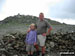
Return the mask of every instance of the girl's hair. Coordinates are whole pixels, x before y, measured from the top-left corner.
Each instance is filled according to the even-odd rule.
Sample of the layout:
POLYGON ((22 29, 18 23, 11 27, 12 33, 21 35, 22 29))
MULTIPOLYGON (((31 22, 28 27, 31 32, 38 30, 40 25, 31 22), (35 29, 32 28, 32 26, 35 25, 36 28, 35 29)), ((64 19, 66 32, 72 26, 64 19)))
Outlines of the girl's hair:
POLYGON ((32 25, 36 28, 37 28, 37 25, 33 23, 29 26, 33 26, 32 25))

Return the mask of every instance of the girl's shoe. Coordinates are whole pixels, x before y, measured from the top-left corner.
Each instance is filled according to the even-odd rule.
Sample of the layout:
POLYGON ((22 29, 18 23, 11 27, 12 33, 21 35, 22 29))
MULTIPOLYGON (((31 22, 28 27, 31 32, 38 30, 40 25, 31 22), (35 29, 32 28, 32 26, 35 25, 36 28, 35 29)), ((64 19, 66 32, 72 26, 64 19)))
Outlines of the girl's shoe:
POLYGON ((29 55, 32 56, 34 55, 29 55))
POLYGON ((27 55, 30 56, 32 55, 27 55))
POLYGON ((45 56, 45 54, 42 54, 42 56, 45 56))

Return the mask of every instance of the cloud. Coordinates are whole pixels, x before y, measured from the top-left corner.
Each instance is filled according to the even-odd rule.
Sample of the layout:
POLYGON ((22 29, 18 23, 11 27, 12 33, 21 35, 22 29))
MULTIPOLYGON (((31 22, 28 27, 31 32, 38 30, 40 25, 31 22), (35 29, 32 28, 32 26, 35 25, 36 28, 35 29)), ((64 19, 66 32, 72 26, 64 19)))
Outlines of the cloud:
POLYGON ((0 12, 2 8, 5 1, 6 0, 0 0, 0 12))
POLYGON ((27 14, 31 15, 38 16, 39 13, 41 12, 45 13, 45 17, 47 17, 49 10, 49 3, 51 5, 56 3, 60 1, 61 0, 6 0, 6 4, 5 2, 3 9, 2 7, 2 12, 0 14, 0 20, 2 20, 6 17, 14 15, 19 13, 22 14, 27 15, 27 14))
POLYGON ((59 22, 68 24, 75 25, 75 19, 70 19, 72 18, 66 19, 68 18, 63 19, 59 18, 52 18, 52 20, 55 20, 59 22))
POLYGON ((70 18, 75 19, 75 0, 62 0, 61 2, 54 5, 55 6, 50 7, 50 16, 56 18, 65 18, 63 19, 68 18, 70 18))
MULTIPOLYGON (((5 0, 7 1, 3 0, 5 1, 5 5, 4 3, 3 5, 0 9, 1 9, 0 12, 1 10, 0 15, 0 20, 2 20, 7 17, 10 16, 17 15, 15 14, 21 13, 19 14, 29 15, 27 14, 31 15, 38 16, 40 12, 42 12, 46 15, 44 16, 48 18, 50 17, 51 18, 52 16, 52 19, 60 22, 64 22, 68 24, 75 24, 74 22, 75 20, 72 19, 75 18, 75 9, 74 4, 75 6, 75 0, 5 0)), ((0 5, 2 3, 1 1, 0 5)))

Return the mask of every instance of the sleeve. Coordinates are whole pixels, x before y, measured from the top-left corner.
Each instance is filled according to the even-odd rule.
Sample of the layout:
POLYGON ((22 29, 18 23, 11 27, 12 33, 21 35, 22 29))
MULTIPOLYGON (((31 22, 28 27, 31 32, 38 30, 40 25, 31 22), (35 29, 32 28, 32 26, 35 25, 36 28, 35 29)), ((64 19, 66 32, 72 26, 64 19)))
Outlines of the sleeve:
POLYGON ((38 41, 37 40, 37 32, 35 32, 35 41, 34 42, 38 41))
POLYGON ((27 34, 25 40, 25 42, 27 42, 29 34, 27 34))

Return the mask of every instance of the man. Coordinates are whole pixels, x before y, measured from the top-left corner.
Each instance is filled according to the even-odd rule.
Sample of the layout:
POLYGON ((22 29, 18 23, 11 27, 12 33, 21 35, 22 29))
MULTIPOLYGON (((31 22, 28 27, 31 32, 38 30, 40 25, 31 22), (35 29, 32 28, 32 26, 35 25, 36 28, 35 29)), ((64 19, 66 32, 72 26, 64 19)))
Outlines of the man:
POLYGON ((42 56, 46 55, 45 54, 45 47, 46 35, 48 35, 52 29, 52 28, 47 21, 44 20, 44 15, 45 14, 41 13, 39 15, 39 21, 37 23, 37 32, 38 36, 37 34, 38 38, 37 36, 38 42, 38 44, 35 44, 36 49, 39 56, 39 46, 41 46, 42 50, 42 56), (48 28, 48 32, 47 30, 48 28))

